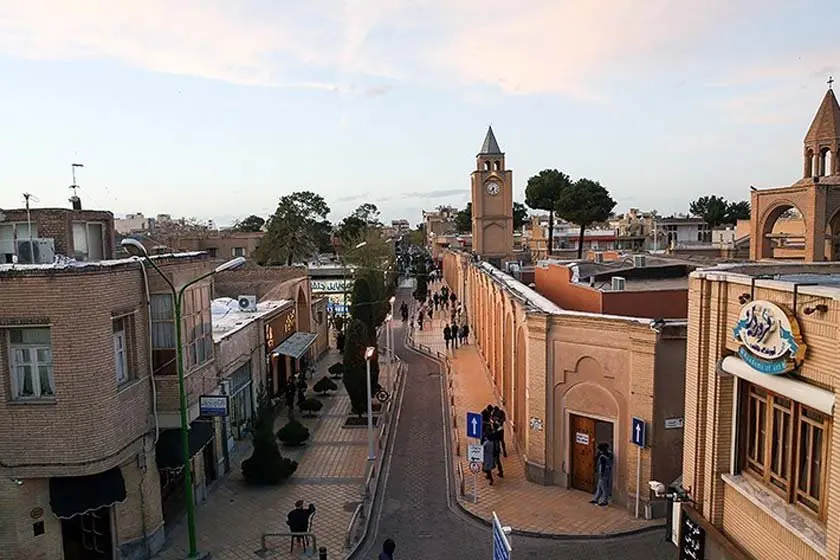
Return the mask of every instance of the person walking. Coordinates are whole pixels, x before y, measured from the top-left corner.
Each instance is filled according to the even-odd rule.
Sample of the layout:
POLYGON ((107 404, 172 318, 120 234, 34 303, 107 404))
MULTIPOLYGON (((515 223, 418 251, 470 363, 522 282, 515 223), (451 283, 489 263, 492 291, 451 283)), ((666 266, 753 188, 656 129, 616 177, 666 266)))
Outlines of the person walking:
POLYGON ((451 330, 449 325, 448 324, 444 326, 443 332, 443 336, 445 343, 446 348, 448 352, 450 346, 450 342, 452 337, 451 334, 451 330))
POLYGON ((423 326, 425 315, 424 309, 421 307, 422 308, 418 311, 417 318, 419 330, 421 331, 423 330, 423 326))
POLYGON ((459 345, 458 344, 458 337, 457 339, 458 328, 457 324, 453 321, 451 324, 450 328, 450 332, 454 334, 452 336, 454 348, 457 349, 459 345))
POLYGON ((491 414, 492 419, 495 423, 496 429, 495 434, 504 457, 507 457, 506 446, 504 438, 504 426, 506 419, 506 415, 503 409, 495 405, 491 414))
POLYGON ((453 291, 449 296, 450 301, 453 308, 454 309, 457 299, 457 297, 455 293, 453 291))
POLYGON ((603 442, 598 445, 598 452, 595 459, 597 482, 596 492, 590 503, 602 506, 607 506, 611 493, 611 478, 613 463, 613 456, 609 448, 609 444, 603 442))
POLYGON ((382 550, 377 560, 394 560, 394 554, 396 547, 395 541, 387 537, 383 543, 382 550))
POLYGON ((469 333, 470 331, 468 323, 465 322, 462 327, 461 331, 463 335, 463 344, 469 344, 469 333))
POLYGON ((491 432, 491 425, 493 408, 493 404, 489 404, 481 411, 482 427, 482 442, 490 436, 491 432))
POLYGON ((433 295, 433 300, 434 310, 437 311, 439 303, 440 303, 440 297, 439 295, 436 291, 433 295))
POLYGON ((492 438, 487 437, 482 444, 483 454, 482 470, 485 474, 485 478, 489 480, 489 484, 493 485, 494 481, 492 472, 495 465, 495 460, 493 452, 494 448, 494 444, 492 438))
POLYGON ((491 421, 491 426, 492 434, 490 440, 493 443, 492 450, 494 462, 494 466, 498 469, 498 474, 499 478, 504 478, 503 467, 501 460, 501 446, 499 438, 499 432, 502 428, 494 421, 491 421))

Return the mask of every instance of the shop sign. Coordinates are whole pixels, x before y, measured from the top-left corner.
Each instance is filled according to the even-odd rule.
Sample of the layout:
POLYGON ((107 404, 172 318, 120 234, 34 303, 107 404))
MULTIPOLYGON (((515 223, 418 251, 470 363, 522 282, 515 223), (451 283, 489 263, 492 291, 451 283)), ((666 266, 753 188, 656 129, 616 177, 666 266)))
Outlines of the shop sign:
POLYGON ((584 445, 588 445, 590 440, 589 435, 585 433, 579 432, 578 431, 575 435, 575 442, 578 444, 584 445))
POLYGON ((199 407, 201 416, 213 416, 224 417, 228 416, 229 410, 229 397, 225 395, 203 395, 199 397, 199 407))
POLYGON ((295 331, 296 314, 294 310, 290 310, 272 321, 265 326, 265 334, 267 350, 269 352, 271 351, 284 340, 295 331))
POLYGON ((352 291, 353 280, 341 278, 343 279, 327 280, 318 280, 312 279, 310 282, 311 289, 313 293, 343 293, 346 291, 352 291))
POLYGON ((775 375, 789 372, 800 366, 805 356, 806 346, 802 338, 797 319, 789 310, 777 304, 767 301, 760 300, 750 302, 743 306, 733 331, 734 339, 740 342, 739 355, 751 368, 763 373, 775 375))

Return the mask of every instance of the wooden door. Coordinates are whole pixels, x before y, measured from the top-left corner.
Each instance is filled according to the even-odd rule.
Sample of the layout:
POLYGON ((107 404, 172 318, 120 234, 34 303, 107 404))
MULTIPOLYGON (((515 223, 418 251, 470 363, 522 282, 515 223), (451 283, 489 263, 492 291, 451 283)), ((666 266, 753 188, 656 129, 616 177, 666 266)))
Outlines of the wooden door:
POLYGON ((594 419, 575 415, 570 415, 570 440, 571 450, 570 457, 571 487, 588 492, 594 492, 596 487, 595 472, 595 456, 596 444, 595 431, 596 423, 594 419))

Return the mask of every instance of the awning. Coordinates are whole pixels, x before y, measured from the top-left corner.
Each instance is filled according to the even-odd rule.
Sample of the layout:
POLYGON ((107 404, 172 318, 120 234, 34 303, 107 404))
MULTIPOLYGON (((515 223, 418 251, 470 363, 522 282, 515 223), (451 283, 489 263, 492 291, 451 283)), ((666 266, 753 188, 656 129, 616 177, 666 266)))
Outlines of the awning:
MULTIPOLYGON (((156 448, 156 460, 159 470, 178 469, 183 468, 183 458, 180 429, 161 430, 156 448)), ((189 454, 191 458, 213 439, 215 433, 213 422, 195 421, 190 426, 189 433, 189 454)))
POLYGON ((302 332, 295 332, 273 350, 272 353, 288 356, 294 359, 298 359, 312 346, 318 336, 314 333, 302 332))
POLYGON ((772 375, 759 372, 751 367, 740 358, 733 356, 726 356, 719 364, 719 368, 722 372, 727 373, 764 388, 772 392, 791 399, 797 402, 826 414, 832 417, 835 399, 834 393, 809 384, 805 381, 793 379, 782 375, 772 375))
POLYGON ((120 468, 116 467, 94 475, 71 477, 56 477, 49 480, 51 508, 56 516, 61 519, 67 519, 119 503, 125 501, 127 495, 124 481, 120 468))

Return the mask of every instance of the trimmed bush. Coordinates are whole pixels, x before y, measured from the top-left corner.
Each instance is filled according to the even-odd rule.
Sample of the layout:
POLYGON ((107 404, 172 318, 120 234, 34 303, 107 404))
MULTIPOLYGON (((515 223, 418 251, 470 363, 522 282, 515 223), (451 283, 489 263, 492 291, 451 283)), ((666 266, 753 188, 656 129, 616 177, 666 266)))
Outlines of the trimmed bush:
POLYGON ((242 473, 247 484, 258 486, 280 484, 289 478, 295 471, 298 466, 297 462, 282 457, 273 429, 274 411, 263 387, 261 387, 257 397, 259 410, 255 424, 252 456, 242 463, 242 473))
POLYGON ((328 371, 332 376, 337 378, 342 376, 344 372, 344 364, 340 362, 336 362, 328 368, 328 371))
POLYGON ((317 393, 321 394, 322 396, 326 395, 330 391, 334 391, 338 389, 336 383, 329 378, 325 376, 320 379, 313 387, 313 390, 317 393))
POLYGON ((314 413, 319 411, 323 408, 323 404, 320 400, 313 398, 306 398, 300 405, 300 409, 303 411, 305 416, 310 417, 314 416, 314 413))
POLYGON ((296 420, 292 419, 277 432, 277 437, 284 445, 292 447, 300 446, 309 438, 310 434, 308 428, 296 420))

